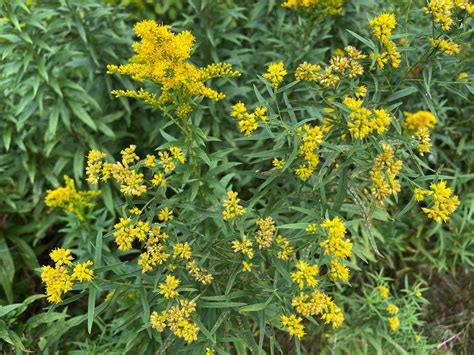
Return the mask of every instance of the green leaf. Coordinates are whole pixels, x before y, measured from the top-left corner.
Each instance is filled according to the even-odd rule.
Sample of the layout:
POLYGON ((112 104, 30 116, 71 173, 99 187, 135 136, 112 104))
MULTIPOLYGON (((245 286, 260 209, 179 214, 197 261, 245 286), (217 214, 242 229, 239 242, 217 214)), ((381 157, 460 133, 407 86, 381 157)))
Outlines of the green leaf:
POLYGON ((410 86, 396 92, 390 96, 387 100, 389 102, 394 101, 412 94, 416 92, 418 92, 418 88, 411 86, 410 86))
POLYGON ((10 147, 12 135, 12 129, 9 127, 8 127, 4 129, 3 134, 3 143, 6 151, 8 152, 10 147))
POLYGON ((346 29, 346 31, 363 43, 369 47, 373 52, 375 49, 375 45, 372 41, 365 38, 352 31, 348 29, 346 29))
POLYGON ((13 260, 11 256, 10 251, 4 237, 0 235, 0 283, 2 286, 6 296, 9 303, 13 303, 13 290, 12 285, 15 272, 15 268, 13 260))
POLYGON ((74 102, 70 101, 68 104, 74 114, 84 123, 95 131, 97 131, 97 127, 95 123, 90 116, 84 109, 83 107, 78 104, 74 102))
POLYGON ((92 284, 90 284, 89 289, 88 306, 87 319, 87 323, 88 333, 91 334, 94 319, 95 306, 96 294, 97 290, 95 288, 92 284))

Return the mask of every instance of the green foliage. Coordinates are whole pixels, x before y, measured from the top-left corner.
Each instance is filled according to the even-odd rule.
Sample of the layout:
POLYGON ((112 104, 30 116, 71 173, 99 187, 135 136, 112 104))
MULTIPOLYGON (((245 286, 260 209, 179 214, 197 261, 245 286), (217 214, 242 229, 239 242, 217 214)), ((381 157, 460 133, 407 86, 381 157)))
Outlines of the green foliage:
POLYGON ((2 58, 0 106, 4 115, 2 127, 0 205, 3 217, 0 232, 0 282, 6 295, 0 310, 0 351, 34 352, 204 354, 208 347, 220 354, 307 353, 407 353, 424 354, 450 349, 469 350, 469 317, 461 316, 459 323, 447 324, 449 290, 440 291, 437 280, 462 284, 473 264, 474 197, 473 82, 473 19, 463 12, 456 13, 457 25, 443 33, 423 11, 424 1, 347 1, 340 16, 329 16, 322 10, 307 11, 282 8, 280 1, 238 1, 196 0, 151 5, 148 1, 112 1, 113 5, 62 1, 59 6, 39 3, 29 7, 13 2, 2 5, 9 22, 0 23, 2 58), (214 62, 229 62, 243 74, 239 79, 215 79, 209 86, 225 92, 228 98, 219 102, 194 98, 198 108, 186 118, 169 120, 173 111, 145 110, 135 102, 110 98, 110 89, 140 87, 126 79, 104 75, 105 64, 122 64, 130 56, 131 18, 153 17, 153 12, 172 22, 173 31, 190 29, 197 38, 191 62, 201 67, 214 62), (111 163, 129 143, 136 144, 139 157, 176 146, 182 148, 188 160, 167 177, 167 188, 155 187, 149 182, 162 167, 146 168, 142 160, 129 168, 143 172, 148 192, 140 196, 121 196, 119 184, 100 182, 103 200, 87 211, 84 222, 73 215, 44 210, 44 191, 62 184, 62 175, 74 176, 77 184, 84 179, 84 158, 90 149, 105 150, 111 163), (345 78, 333 88, 294 79, 294 71, 304 60, 325 67, 336 50, 351 44, 365 53, 384 51, 369 29, 367 21, 384 12, 394 12, 398 23, 391 40, 400 43, 401 67, 380 69, 372 58, 362 60, 366 73, 359 78, 345 78), (130 250, 118 250, 114 233, 120 216, 159 225, 171 237, 162 244, 171 255, 175 244, 189 242, 196 262, 215 277, 211 285, 203 285, 191 277, 185 263, 172 258, 145 274, 137 263, 146 246, 137 240, 130 250), (319 265, 318 288, 331 296, 345 315, 343 326, 334 330, 318 316, 303 317, 306 334, 301 340, 289 336, 279 316, 297 313, 290 302, 300 291, 291 278, 297 259, 319 265), (60 304, 47 305, 38 281, 41 265, 51 265, 48 253, 56 245, 72 250, 77 260, 94 260, 94 281, 75 285, 60 304), (191 318, 200 328, 198 339, 189 344, 167 330, 158 333, 150 324, 150 314, 168 309, 178 301, 165 299, 158 288, 169 274, 181 279, 180 297, 196 301, 197 309, 191 318), (255 244, 252 272, 242 272, 243 255, 232 251, 232 242, 247 234, 254 241, 257 219, 273 217, 277 230, 296 250, 296 259, 290 262, 278 258, 279 245, 263 250, 255 244), (364 107, 384 108, 394 117, 390 128, 381 135, 373 134, 357 141, 348 130, 350 109, 342 103, 363 84, 368 88, 364 107), (331 258, 319 244, 328 237, 319 224, 340 215, 347 227, 353 254, 344 264, 350 268, 350 281, 332 281, 329 276, 331 258), (415 201, 413 190, 444 179, 460 198, 460 205, 447 223, 437 224, 422 212, 423 203, 415 201), (385 142, 393 146, 403 166, 398 176, 402 190, 378 204, 370 192, 373 185, 370 173, 385 142), (299 130, 306 124, 323 127, 329 116, 332 125, 318 151, 320 162, 311 178, 302 182, 294 172, 305 160, 299 153, 301 142, 299 130), (404 111, 413 112, 430 110, 439 121, 431 131, 432 149, 421 157, 416 140, 406 131, 404 111), (237 119, 229 116, 233 105, 241 99, 252 112, 255 106, 267 107, 268 119, 251 136, 240 134, 237 119), (223 202, 229 189, 238 192, 247 213, 231 221, 222 220, 223 202), (268 65, 283 60, 288 74, 276 91, 262 75, 268 65), (429 38, 444 36, 461 45, 461 53, 448 57, 430 45, 429 38), (393 302, 399 309, 400 328, 391 332, 386 307, 393 302), (176 217, 168 222, 158 221, 157 214, 168 206, 176 217), (390 287, 389 299, 382 298, 377 288, 382 285, 390 287), (282 170, 273 167, 274 157, 286 160, 282 170), (315 234, 305 230, 312 223, 319 225, 315 234), (143 211, 138 217, 128 211, 135 206, 143 211))

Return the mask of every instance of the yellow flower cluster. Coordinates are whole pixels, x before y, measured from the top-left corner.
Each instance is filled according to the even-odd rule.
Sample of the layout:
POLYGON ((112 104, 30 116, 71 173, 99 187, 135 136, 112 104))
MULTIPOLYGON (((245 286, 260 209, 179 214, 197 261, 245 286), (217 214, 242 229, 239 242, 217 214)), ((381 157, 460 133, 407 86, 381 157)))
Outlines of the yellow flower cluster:
POLYGON ((193 260, 188 262, 187 261, 186 268, 191 276, 196 280, 201 283, 205 285, 207 285, 211 284, 213 280, 213 276, 209 273, 207 271, 205 268, 197 266, 196 261, 193 260))
POLYGON ((171 307, 168 311, 164 311, 160 313, 153 311, 150 317, 150 323, 153 328, 159 332, 163 332, 166 327, 168 327, 174 335, 185 340, 186 342, 190 343, 196 340, 200 329, 196 324, 189 321, 190 316, 195 312, 196 306, 195 302, 183 299, 179 301, 179 303, 171 307))
POLYGON ((167 207, 162 209, 161 209, 158 215, 158 219, 161 221, 166 222, 173 219, 174 218, 173 213, 174 212, 167 207))
POLYGON ((425 13, 433 16, 434 22, 439 24, 443 30, 449 30, 454 23, 453 17, 453 12, 456 8, 460 9, 464 9, 470 14, 474 9, 473 5, 469 4, 469 0, 429 0, 428 4, 424 9, 425 13))
POLYGON ((398 316, 393 316, 395 317, 389 317, 388 319, 391 330, 394 332, 398 329, 400 322, 398 316))
POLYGON ((330 274, 331 280, 335 281, 339 279, 343 281, 347 281, 349 277, 349 271, 348 267, 341 263, 341 261, 349 258, 352 254, 352 244, 350 240, 344 238, 346 231, 345 225, 339 217, 336 217, 331 220, 325 219, 321 225, 322 228, 326 228, 328 230, 327 235, 328 239, 320 243, 320 246, 324 248, 324 254, 332 254, 330 274))
POLYGON ((431 38, 430 42, 432 47, 440 49, 442 52, 448 55, 452 55, 456 54, 460 52, 460 46, 457 44, 444 39, 437 39, 431 38))
MULTIPOLYGON (((378 54, 377 58, 377 62, 380 68, 384 69, 384 67, 389 61, 393 68, 398 68, 401 62, 401 56, 399 52, 398 53, 398 48, 394 41, 390 39, 392 35, 392 31, 396 26, 396 16, 392 13, 384 13, 374 18, 369 22, 369 26, 374 36, 379 39, 382 44, 385 48, 385 51, 378 54)), ((371 53, 371 58, 374 58, 374 52, 371 53)))
POLYGON ((403 125, 408 131, 411 134, 419 141, 418 149, 421 155, 429 152, 432 145, 430 135, 430 129, 433 128, 437 121, 435 116, 431 112, 427 111, 419 111, 415 113, 405 112, 404 113, 406 120, 403 125))
POLYGON ((66 175, 64 176, 65 186, 63 187, 59 187, 53 190, 48 190, 45 199, 45 204, 49 207, 58 207, 66 210, 76 215, 80 220, 84 220, 84 209, 89 208, 94 206, 93 199, 100 195, 101 191, 77 191, 73 179, 66 175))
POLYGON ((333 16, 341 14, 343 6, 344 0, 286 0, 281 6, 292 9, 300 8, 305 9, 318 9, 325 10, 328 14, 333 16))
POLYGON ((223 205, 224 209, 223 214, 223 218, 225 221, 236 217, 242 215, 246 212, 245 208, 243 206, 239 205, 240 199, 236 196, 238 196, 238 192, 228 191, 227 194, 227 199, 224 200, 223 205))
POLYGON ((299 288, 302 289, 306 286, 312 288, 316 287, 319 284, 315 277, 319 274, 319 270, 317 265, 311 265, 303 260, 299 260, 295 265, 297 271, 291 273, 291 278, 294 282, 298 284, 299 288))
POLYGON ((363 100, 359 98, 356 99, 346 96, 344 100, 343 104, 352 111, 349 115, 350 122, 348 124, 349 131, 350 131, 355 139, 362 139, 374 131, 380 134, 384 133, 388 128, 392 121, 392 117, 384 108, 371 110, 362 106, 363 104, 363 100))
POLYGON ((72 264, 73 259, 71 250, 62 248, 56 248, 49 254, 55 265, 54 267, 48 266, 43 266, 41 274, 42 281, 45 283, 48 302, 59 303, 62 301, 62 295, 71 290, 76 280, 80 282, 91 282, 94 276, 94 272, 89 268, 93 265, 93 261, 87 261, 83 263, 77 263, 73 269, 72 264))
POLYGON ((232 248, 235 254, 236 253, 241 252, 242 254, 250 259, 252 259, 254 255, 253 246, 253 245, 250 239, 245 235, 242 236, 242 241, 237 240, 233 240, 232 243, 232 248))
POLYGON ((287 239, 280 235, 277 236, 276 241, 277 245, 282 249, 278 252, 277 257, 280 259, 285 261, 289 261, 293 259, 296 255, 296 251, 294 249, 290 244, 290 243, 287 239))
POLYGON ((160 290, 160 294, 164 296, 167 299, 173 298, 179 296, 179 292, 175 290, 179 287, 180 283, 180 280, 175 277, 171 275, 167 275, 165 281, 165 283, 161 283, 159 286, 160 290))
POLYGON ((290 316, 281 315, 281 321, 283 326, 287 327, 288 331, 289 334, 293 336, 293 335, 299 338, 302 338, 305 334, 304 330, 304 326, 299 323, 303 322, 301 317, 297 317, 295 314, 291 314, 290 316))
POLYGON ((267 68, 267 72, 263 74, 263 77, 271 81, 272 85, 275 91, 276 89, 277 91, 278 87, 283 80, 287 73, 286 69, 285 71, 284 63, 281 61, 282 62, 270 64, 267 68))
POLYGON ((389 297, 389 288, 386 286, 382 285, 378 287, 380 297, 385 299, 389 297))
POLYGON ((315 234, 317 230, 317 224, 313 223, 312 224, 308 224, 307 229, 306 227, 306 232, 311 234, 315 234))
POLYGON ((232 243, 232 248, 234 253, 238 253, 240 252, 249 259, 249 261, 243 260, 242 263, 243 268, 242 269, 243 272, 251 272, 252 263, 250 261, 254 256, 253 244, 251 240, 246 236, 248 235, 243 235, 242 237, 242 241, 237 240, 233 240, 232 243))
POLYGON ((114 225, 115 231, 113 234, 115 237, 115 241, 118 246, 119 250, 127 251, 132 249, 132 244, 135 239, 137 239, 140 241, 145 241, 147 233, 150 233, 149 238, 154 238, 156 231, 150 228, 150 226, 148 222, 139 221, 135 224, 133 223, 131 218, 124 218, 120 217, 120 222, 114 225))
POLYGON ((389 304, 387 308, 388 313, 394 315, 392 314, 397 314, 399 310, 397 306, 393 304, 389 304))
POLYGON ((192 255, 192 252, 190 247, 188 243, 186 242, 184 243, 177 243, 173 248, 173 256, 175 259, 182 260, 187 260, 191 259, 192 255))
POLYGON ((357 61, 367 57, 368 56, 352 46, 346 46, 342 54, 333 56, 330 60, 330 64, 320 73, 321 66, 305 62, 301 63, 297 68, 295 72, 295 78, 300 81, 319 82, 320 85, 327 88, 334 87, 340 81, 342 77, 346 76, 350 78, 354 78, 360 76, 364 73, 364 67, 357 61))
POLYGON ((231 117, 237 118, 239 125, 239 130, 247 136, 250 136, 259 126, 258 121, 265 122, 267 121, 267 108, 258 106, 255 109, 253 113, 248 113, 245 104, 239 101, 239 102, 232 106, 233 110, 230 114, 231 117))
POLYGON ((280 170, 283 169, 284 165, 286 164, 285 160, 276 158, 274 160, 273 158, 272 164, 274 167, 280 170))
POLYGON ((370 173, 370 176, 373 182, 374 186, 371 190, 372 195, 379 201, 382 202, 385 198, 398 193, 401 189, 399 181, 397 179, 397 175, 401 169, 403 164, 401 160, 394 161, 394 150, 389 144, 381 144, 382 149, 382 153, 378 154, 375 159, 375 163, 370 173))
POLYGON ((135 80, 139 82, 150 80, 159 85, 162 93, 159 98, 154 94, 141 89, 137 91, 123 90, 112 90, 113 95, 132 97, 143 100, 149 104, 160 108, 166 104, 172 104, 176 106, 177 112, 181 117, 185 117, 192 108, 190 104, 193 97, 200 95, 216 101, 222 99, 226 96, 206 86, 205 82, 216 77, 233 77, 240 76, 239 71, 233 71, 229 64, 212 64, 204 68, 199 68, 188 62, 195 38, 190 31, 184 31, 177 34, 172 32, 170 26, 160 25, 152 20, 144 20, 134 25, 134 30, 141 41, 134 43, 132 47, 135 53, 130 59, 128 64, 120 65, 108 65, 108 74, 120 74, 129 75, 135 80))
MULTIPOLYGON (((270 216, 266 218, 257 220, 258 229, 255 234, 255 243, 259 245, 259 249, 268 249, 271 245, 273 241, 276 229, 274 221, 270 216)), ((233 253, 242 253, 249 260, 242 260, 242 271, 247 272, 251 272, 253 264, 251 262, 254 256, 254 245, 251 239, 247 235, 243 235, 241 240, 235 240, 231 241, 233 253)), ((289 261, 295 257, 296 253, 288 240, 279 234, 275 240, 278 249, 277 257, 282 260, 289 261)))
POLYGON ((259 249, 267 249, 272 243, 276 228, 272 217, 268 217, 266 218, 257 220, 256 224, 258 225, 258 229, 255 236, 255 240, 259 247, 259 249))
POLYGON ((440 182, 430 184, 430 190, 427 190, 418 188, 414 189, 415 199, 420 202, 425 200, 427 196, 432 196, 432 202, 430 207, 423 207, 422 210, 428 217, 439 223, 445 222, 449 219, 449 215, 455 211, 459 205, 459 200, 457 195, 453 195, 453 190, 446 186, 446 181, 442 180, 440 182))
POLYGON ((308 179, 313 175, 314 171, 319 163, 319 157, 316 151, 318 147, 322 144, 323 140, 323 134, 321 129, 318 125, 313 127, 306 123, 303 128, 304 130, 304 134, 300 133, 302 132, 301 127, 299 128, 298 133, 300 137, 301 144, 298 150, 298 154, 305 160, 305 163, 300 165, 296 170, 296 174, 302 181, 306 181, 308 179))
POLYGON ((316 290, 312 292, 311 296, 302 292, 297 296, 292 299, 292 306, 302 315, 306 317, 311 316, 320 315, 321 319, 325 321, 326 324, 330 324, 334 329, 340 327, 345 319, 341 309, 337 306, 330 296, 321 291, 316 290))
MULTIPOLYGON (((163 242, 169 238, 169 235, 161 232, 160 226, 150 227, 146 241, 145 246, 145 251, 140 254, 138 261, 138 265, 142 267, 142 272, 144 273, 152 270, 157 264, 161 264, 167 260, 170 256, 170 254, 165 252, 163 242)), ((130 228, 129 230, 125 230, 126 234, 131 229, 135 228, 131 226, 129 227, 125 226, 125 228, 130 228)), ((146 229, 146 227, 144 228, 142 223, 141 230, 146 229)), ((117 233, 117 231, 113 234, 117 233)), ((130 245, 131 248, 131 242, 130 245)), ((119 247, 120 250, 120 244, 119 247)))
MULTIPOLYGON (((130 145, 129 147, 122 150, 121 153, 122 158, 120 162, 112 163, 104 162, 103 159, 106 158, 106 154, 95 150, 90 151, 88 155, 86 172, 87 176, 87 181, 91 184, 96 184, 101 180, 105 182, 109 180, 111 176, 120 184, 120 191, 127 196, 140 196, 147 191, 144 179, 144 174, 137 171, 139 167, 133 168, 132 165, 139 166, 140 157, 135 153, 136 145, 130 145)), ((185 158, 181 148, 174 146, 170 146, 169 151, 161 151, 157 153, 160 160, 159 165, 156 161, 157 157, 150 154, 143 161, 143 165, 150 168, 153 168, 158 165, 164 170, 165 174, 175 170, 175 161, 184 164, 185 158)), ((154 186, 166 186, 166 180, 162 172, 157 172, 151 181, 154 186)))

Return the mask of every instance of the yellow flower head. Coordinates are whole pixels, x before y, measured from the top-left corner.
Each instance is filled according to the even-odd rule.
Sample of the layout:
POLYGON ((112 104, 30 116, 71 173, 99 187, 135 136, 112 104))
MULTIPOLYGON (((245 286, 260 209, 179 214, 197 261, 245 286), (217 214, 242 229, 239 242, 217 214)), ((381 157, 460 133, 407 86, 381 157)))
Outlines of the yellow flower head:
POLYGON ((117 96, 126 96, 140 99, 153 106, 161 108, 166 104, 176 104, 179 117, 186 117, 192 108, 190 104, 193 97, 201 95, 215 101, 223 99, 225 95, 205 85, 206 81, 216 77, 235 77, 241 74, 232 70, 230 65, 225 63, 212 64, 203 68, 198 68, 188 61, 196 39, 189 30, 178 33, 171 32, 171 26, 161 25, 152 20, 145 20, 136 24, 134 29, 140 41, 133 44, 134 54, 130 59, 128 64, 118 66, 110 64, 107 68, 109 74, 118 74, 129 75, 138 82, 149 80, 159 85, 161 89, 161 94, 158 98, 154 93, 147 92, 142 89, 137 91, 127 90, 114 90, 113 94, 117 96), (183 103, 184 98, 187 102, 183 103))
POLYGON ((269 247, 272 243, 276 228, 272 217, 268 217, 266 218, 257 220, 256 224, 260 227, 259 228, 256 233, 255 238, 256 243, 259 245, 259 249, 265 249, 269 247))
POLYGON ((437 48, 444 53, 448 55, 453 55, 459 53, 461 48, 460 48, 459 44, 454 43, 444 39, 437 39, 431 38, 430 41, 431 45, 433 48, 437 48))
POLYGON ((166 207, 167 208, 163 208, 159 213, 158 217, 160 221, 164 221, 165 222, 173 219, 174 218, 173 213, 173 211, 166 207))
POLYGON ((154 186, 158 186, 165 187, 166 185, 166 179, 164 178, 164 174, 160 172, 154 175, 152 180, 151 181, 154 186))
POLYGON ((397 314, 399 310, 399 309, 396 305, 392 304, 389 304, 387 308, 387 310, 390 314, 394 315, 392 314, 397 314))
POLYGON ((74 280, 78 280, 81 282, 87 281, 91 282, 94 276, 94 271, 89 268, 93 265, 93 261, 87 261, 83 263, 79 263, 75 266, 74 271, 72 275, 72 279, 74 280))
POLYGON ((385 286, 382 285, 378 287, 380 297, 384 298, 384 299, 389 297, 389 288, 385 286))
POLYGON ((179 295, 179 294, 176 290, 176 288, 178 288, 180 284, 180 280, 175 277, 171 275, 167 275, 166 278, 165 283, 161 283, 159 286, 160 290, 160 294, 164 296, 167 299, 173 298, 179 295))
POLYGON ((48 301, 54 303, 60 303, 62 300, 62 295, 66 293, 72 289, 73 284, 73 280, 67 269, 63 267, 57 267, 53 268, 50 266, 43 266, 41 276, 42 280, 46 287, 46 293, 48 296, 48 301))
POLYGON ((416 130, 422 128, 427 128, 432 129, 437 122, 436 118, 431 112, 427 111, 419 111, 415 113, 405 112, 404 114, 406 118, 405 124, 406 128, 412 130, 416 130))
POLYGON ((56 266, 58 267, 62 265, 70 266, 72 264, 73 258, 71 254, 71 250, 62 248, 57 248, 53 250, 52 250, 50 254, 49 254, 51 259, 55 262, 56 266))
POLYGON ((224 200, 223 205, 224 209, 223 214, 223 218, 225 221, 236 217, 242 215, 246 212, 245 208, 243 206, 239 205, 240 199, 236 196, 238 196, 238 193, 233 191, 228 191, 227 194, 227 199, 224 200))
POLYGON ((291 279, 296 283, 297 283, 300 289, 304 289, 305 283, 309 287, 313 288, 317 286, 318 282, 315 277, 319 272, 317 265, 311 265, 303 260, 299 260, 295 265, 295 266, 298 271, 291 273, 291 279))
POLYGON ((307 229, 306 227, 306 232, 313 234, 316 233, 317 229, 317 224, 311 223, 313 224, 308 224, 307 229))
POLYGON ((242 241, 234 240, 232 242, 232 248, 235 254, 236 253, 241 252, 250 259, 252 259, 254 255, 252 242, 250 241, 246 235, 242 235, 242 241))
POLYGON ((273 88, 276 90, 281 82, 282 82, 287 73, 286 69, 285 71, 283 60, 278 63, 274 63, 268 66, 267 71, 263 76, 265 78, 271 80, 273 88))
POLYGON ((388 318, 390 329, 394 332, 398 329, 400 322, 399 323, 399 319, 396 315, 395 317, 390 317, 388 318))
POLYGON ((242 271, 245 272, 251 272, 252 270, 252 268, 253 264, 246 261, 242 261, 242 271))
POLYGON ((100 195, 101 191, 77 191, 75 185, 75 181, 68 176, 64 175, 65 187, 59 187, 54 190, 48 190, 45 199, 45 204, 49 207, 58 207, 66 210, 76 215, 80 220, 84 220, 84 209, 89 208, 94 206, 93 200, 100 195))
POLYGON ((282 315, 281 317, 281 321, 283 326, 287 327, 288 331, 289 334, 301 338, 305 335, 304 329, 304 325, 300 324, 302 322, 302 318, 297 316, 293 314, 289 316, 282 315))
POLYGON ((298 66, 295 73, 295 78, 298 79, 296 80, 313 82, 318 80, 319 76, 319 72, 321 68, 320 66, 315 64, 311 64, 305 61, 298 66))
POLYGON ((173 257, 176 259, 180 259, 189 260, 192 256, 192 252, 190 247, 188 243, 186 242, 184 243, 180 243, 176 244, 173 248, 173 257))
POLYGON ((396 26, 396 19, 394 13, 384 13, 374 18, 369 22, 369 26, 372 32, 377 39, 381 40, 381 42, 386 42, 392 35, 392 31, 396 26))
POLYGON ((286 162, 282 159, 274 158, 272 162, 273 166, 278 169, 280 170, 283 169, 284 166, 286 162))

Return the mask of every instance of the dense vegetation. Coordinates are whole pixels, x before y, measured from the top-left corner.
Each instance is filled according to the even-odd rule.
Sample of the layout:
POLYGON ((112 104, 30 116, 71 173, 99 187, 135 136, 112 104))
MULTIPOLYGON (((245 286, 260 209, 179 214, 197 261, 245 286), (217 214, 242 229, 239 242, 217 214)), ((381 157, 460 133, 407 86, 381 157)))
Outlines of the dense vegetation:
POLYGON ((131 1, 11 1, 1 4, 0 136, 0 351, 6 353, 187 353, 191 354, 330 353, 469 353, 472 347, 474 199, 474 103, 474 5, 467 0, 344 1, 340 0, 247 0, 131 1))

